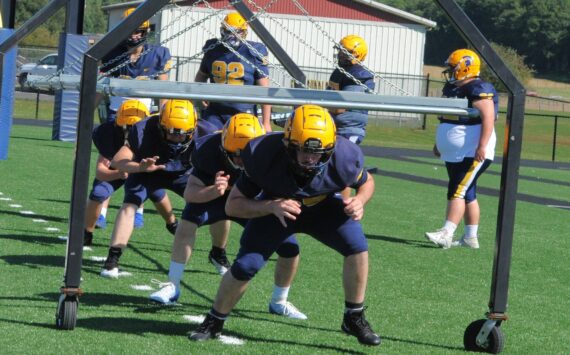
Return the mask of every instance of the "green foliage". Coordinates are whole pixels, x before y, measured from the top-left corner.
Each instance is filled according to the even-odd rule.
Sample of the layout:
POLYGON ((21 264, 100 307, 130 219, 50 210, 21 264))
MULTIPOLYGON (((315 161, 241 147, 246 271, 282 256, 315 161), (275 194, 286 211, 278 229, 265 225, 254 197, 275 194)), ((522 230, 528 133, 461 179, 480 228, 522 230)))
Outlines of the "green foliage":
MULTIPOLYGON (((525 64, 524 60, 524 56, 519 55, 513 48, 506 47, 496 43, 490 43, 493 48, 517 78, 526 86, 532 78, 534 71, 525 64)), ((492 70, 483 61, 481 76, 486 80, 490 82, 500 91, 506 91, 503 84, 499 80, 492 70)))

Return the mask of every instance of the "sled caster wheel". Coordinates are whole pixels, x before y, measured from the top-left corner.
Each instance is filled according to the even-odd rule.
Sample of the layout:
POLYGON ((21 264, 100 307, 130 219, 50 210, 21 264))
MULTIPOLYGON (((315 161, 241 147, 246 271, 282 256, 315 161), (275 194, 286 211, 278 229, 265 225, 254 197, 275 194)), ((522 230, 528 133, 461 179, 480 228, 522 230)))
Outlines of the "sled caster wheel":
POLYGON ((77 297, 61 295, 57 310, 56 317, 56 328, 64 330, 73 330, 76 325, 78 305, 78 301, 77 297))
POLYGON ((496 354, 503 351, 505 339, 504 334, 499 326, 493 326, 490 330, 486 340, 482 343, 478 343, 477 340, 479 333, 487 321, 486 318, 472 322, 466 329, 464 335, 464 346, 467 351, 484 352, 496 354))

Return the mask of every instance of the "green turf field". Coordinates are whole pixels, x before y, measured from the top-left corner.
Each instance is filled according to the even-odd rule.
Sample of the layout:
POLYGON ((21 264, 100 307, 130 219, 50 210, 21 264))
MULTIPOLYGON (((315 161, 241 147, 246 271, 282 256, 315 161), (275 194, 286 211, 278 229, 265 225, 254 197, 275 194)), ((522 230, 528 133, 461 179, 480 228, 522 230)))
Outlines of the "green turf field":
MULTIPOLYGON (((309 316, 309 321, 296 321, 268 314, 267 307, 272 287, 274 259, 257 276, 225 327, 224 334, 242 341, 241 346, 218 342, 194 343, 187 340, 186 333, 198 326, 191 321, 209 310, 220 279, 206 259, 210 244, 207 229, 200 229, 194 254, 185 274, 179 306, 161 307, 148 302, 149 291, 134 289, 141 286, 157 287, 150 279, 166 280, 172 236, 165 230, 162 220, 151 207, 147 208, 144 228, 135 231, 128 249, 121 258, 121 266, 133 276, 109 280, 98 277, 113 225, 96 231, 93 251, 85 251, 82 287, 86 294, 81 298, 76 329, 72 331, 56 330, 54 323, 56 306, 63 275, 66 243, 58 237, 67 235, 74 144, 52 141, 50 129, 22 126, 13 126, 8 160, 0 162, 0 332, 0 354, 57 353, 124 354, 206 354, 235 353, 259 354, 370 353, 408 354, 463 354, 463 332, 470 322, 484 317, 489 300, 498 200, 493 194, 499 188, 500 166, 495 165, 480 179, 482 216, 480 250, 437 249, 423 238, 424 231, 440 227, 444 215, 446 174, 441 162, 428 157, 416 156, 408 159, 367 157, 367 165, 380 168, 376 177, 376 194, 367 207, 364 224, 370 247, 370 271, 367 298, 367 317, 384 341, 379 348, 364 347, 340 331, 343 303, 341 284, 341 257, 305 235, 300 235, 301 265, 288 299, 309 316)), ((570 170, 548 169, 523 165, 520 170, 519 191, 522 200, 517 203, 516 220, 509 290, 509 320, 501 326, 506 336, 505 354, 570 354, 570 263, 570 170), (568 208, 548 207, 547 203, 568 208)), ((237 251, 240 227, 233 227, 228 251, 231 259, 237 251)), ((118 192, 108 217, 113 221, 123 194, 118 192)), ((181 199, 171 196, 179 215, 182 207, 181 199)))

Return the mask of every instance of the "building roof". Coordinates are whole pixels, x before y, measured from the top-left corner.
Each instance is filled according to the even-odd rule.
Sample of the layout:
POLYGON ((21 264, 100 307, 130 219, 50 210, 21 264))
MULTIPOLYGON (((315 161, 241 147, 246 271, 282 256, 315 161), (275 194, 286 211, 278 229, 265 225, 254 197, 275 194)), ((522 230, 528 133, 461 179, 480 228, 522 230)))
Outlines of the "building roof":
MULTIPOLYGON (((374 10, 391 15, 391 19, 400 18, 406 20, 403 22, 418 24, 428 28, 432 28, 436 26, 436 22, 381 3, 373 0, 348 0, 342 1, 335 0, 336 5, 341 2, 352 3, 357 6, 362 5, 373 8, 374 10)), ((137 6, 144 1, 141 0, 135 0, 122 3, 103 6, 102 9, 110 11, 111 10, 137 6)), ((183 0, 177 0, 178 5, 189 5, 195 1, 183 0)), ((218 7, 214 4, 220 1, 213 0, 209 0, 213 7, 218 7)), ((313 11, 309 11, 312 15, 325 17, 325 14, 319 15, 313 11)), ((316 1, 312 0, 308 5, 315 5, 316 1)), ((317 6, 316 9, 326 9, 322 6, 317 6)))

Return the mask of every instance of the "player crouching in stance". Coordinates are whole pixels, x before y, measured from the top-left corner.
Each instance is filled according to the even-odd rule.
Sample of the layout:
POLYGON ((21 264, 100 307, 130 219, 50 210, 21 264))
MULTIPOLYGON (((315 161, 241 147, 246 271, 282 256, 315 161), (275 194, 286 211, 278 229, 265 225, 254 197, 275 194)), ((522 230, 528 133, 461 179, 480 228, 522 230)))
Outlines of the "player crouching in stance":
MULTIPOLYGON (((230 190, 240 175, 243 165, 241 154, 248 142, 257 137, 264 135, 265 131, 261 126, 257 117, 246 113, 241 113, 231 117, 221 131, 198 139, 192 155, 192 169, 184 195, 187 202, 174 240, 169 271, 169 282, 162 284, 161 289, 150 296, 151 300, 164 304, 175 302, 180 296, 180 282, 183 275, 185 265, 189 260, 195 240, 197 228, 206 225, 211 225, 231 219, 243 226, 247 223, 247 219, 227 216, 224 209, 230 190)), ((269 305, 269 312, 299 319, 308 318, 287 300, 289 289, 297 269, 299 257, 299 247, 295 238, 292 234, 277 248, 278 257, 275 272, 275 282, 272 300, 269 305)), ((228 270, 225 265, 219 265, 223 270, 222 275, 228 270)), ((210 255, 210 260, 214 262, 210 255)))
POLYGON ((336 137, 334 123, 329 113, 319 106, 305 105, 296 109, 293 116, 287 120, 284 132, 265 135, 250 142, 242 154, 244 170, 230 193, 226 206, 226 213, 231 216, 250 219, 242 234, 240 250, 230 270, 223 277, 212 307, 202 324, 189 335, 190 340, 200 341, 218 337, 229 314, 244 293, 250 281, 285 239, 294 233, 306 233, 344 256, 343 277, 345 300, 344 318, 341 328, 345 333, 356 336, 359 342, 368 345, 379 345, 381 340, 364 317, 364 302, 368 271, 368 245, 360 222, 364 212, 364 206, 374 193, 374 180, 363 168, 364 158, 359 146, 342 137, 336 137), (356 195, 343 200, 337 193, 349 186, 356 189, 356 195), (262 198, 256 198, 261 193, 262 198))
MULTIPOLYGON (((115 278, 119 277, 118 261, 133 232, 133 219, 137 206, 141 205, 154 191, 161 189, 169 189, 182 197, 187 183, 190 166, 190 158, 194 133, 198 125, 196 112, 191 102, 186 100, 168 100, 162 107, 159 115, 154 115, 134 125, 130 132, 128 139, 128 145, 123 146, 113 158, 112 166, 129 174, 125 187, 125 195, 123 204, 118 214, 112 236, 108 255, 101 273, 103 277, 115 278)), ((169 210, 170 216, 169 229, 175 231, 178 223, 173 213, 169 210)))
MULTIPOLYGON (((92 246, 93 233, 101 213, 102 207, 115 191, 124 185, 129 173, 113 169, 110 165, 114 156, 128 140, 128 132, 133 125, 149 116, 149 111, 145 104, 138 100, 128 100, 122 103, 117 113, 116 120, 103 123, 94 130, 92 136, 93 141, 99 153, 96 166, 96 174, 86 207, 85 219, 84 246, 92 246)), ((160 189, 153 192, 149 197, 167 223, 172 209, 169 199, 164 190, 160 189)))

